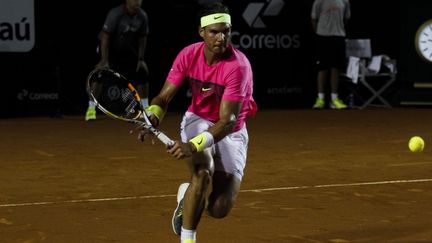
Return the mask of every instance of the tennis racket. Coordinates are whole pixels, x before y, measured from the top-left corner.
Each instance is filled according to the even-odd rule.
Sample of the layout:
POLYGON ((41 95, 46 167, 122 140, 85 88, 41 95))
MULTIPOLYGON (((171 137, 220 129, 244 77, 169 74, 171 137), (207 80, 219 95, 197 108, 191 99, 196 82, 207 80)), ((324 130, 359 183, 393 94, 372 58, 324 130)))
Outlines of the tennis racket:
POLYGON ((91 100, 95 102, 97 108, 110 117, 119 120, 131 123, 137 125, 146 129, 152 133, 164 144, 169 147, 173 145, 175 142, 162 132, 154 127, 151 123, 140 101, 141 99, 138 93, 132 84, 121 74, 111 69, 95 69, 88 74, 87 81, 87 91, 91 100))

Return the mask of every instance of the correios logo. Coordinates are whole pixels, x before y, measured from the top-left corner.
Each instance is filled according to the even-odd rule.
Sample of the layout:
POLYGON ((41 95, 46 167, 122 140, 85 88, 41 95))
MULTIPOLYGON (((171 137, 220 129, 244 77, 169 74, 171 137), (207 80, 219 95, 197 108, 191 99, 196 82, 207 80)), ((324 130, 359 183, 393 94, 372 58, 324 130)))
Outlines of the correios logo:
MULTIPOLYGON (((300 48, 300 36, 296 34, 292 35, 280 33, 269 33, 265 31, 265 34, 247 33, 246 34, 244 29, 240 31, 232 31, 232 42, 235 47, 245 49, 281 49, 300 48)), ((284 0, 270 0, 266 1, 262 0, 261 2, 253 2, 248 4, 243 12, 242 17, 249 27, 252 32, 267 30, 268 26, 264 23, 267 17, 272 18, 276 18, 281 16, 281 11, 285 4, 284 0)), ((282 26, 283 21, 279 22, 282 26)))
POLYGON ((33 48, 35 41, 34 12, 34 0, 0 0, 0 52, 29 52, 33 48))
POLYGON ((59 93, 55 92, 51 93, 40 93, 34 92, 24 89, 17 94, 17 99, 21 101, 27 100, 36 101, 42 101, 55 100, 59 100, 59 93))
POLYGON ((266 26, 261 17, 262 16, 275 16, 279 15, 279 14, 282 9, 284 5, 284 1, 282 0, 270 0, 267 4, 265 3, 250 3, 246 8, 242 15, 242 16, 249 26, 253 28, 266 28, 266 26))

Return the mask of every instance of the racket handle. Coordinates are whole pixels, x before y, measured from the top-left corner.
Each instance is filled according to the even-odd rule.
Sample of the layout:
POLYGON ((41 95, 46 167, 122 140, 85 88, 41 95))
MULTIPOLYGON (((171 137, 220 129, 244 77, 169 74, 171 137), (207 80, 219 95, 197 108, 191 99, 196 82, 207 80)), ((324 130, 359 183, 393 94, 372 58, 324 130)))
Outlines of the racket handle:
POLYGON ((160 132, 157 136, 158 139, 167 146, 170 147, 173 145, 174 145, 174 141, 169 138, 169 137, 164 134, 165 133, 160 132))

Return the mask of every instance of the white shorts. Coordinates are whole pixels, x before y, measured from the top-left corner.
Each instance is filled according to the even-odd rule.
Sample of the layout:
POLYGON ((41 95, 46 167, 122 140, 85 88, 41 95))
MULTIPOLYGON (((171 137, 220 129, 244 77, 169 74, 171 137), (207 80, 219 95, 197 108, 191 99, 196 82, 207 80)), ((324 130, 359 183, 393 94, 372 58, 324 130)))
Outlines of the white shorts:
MULTIPOLYGON (((248 145, 248 135, 246 127, 246 123, 239 131, 230 134, 220 141, 215 144, 210 148, 214 159, 215 167, 215 171, 223 171, 233 175, 241 180, 244 174, 244 169, 246 164, 248 145)), ((207 130, 213 123, 202 118, 190 112, 186 112, 181 123, 181 136, 182 142, 186 143, 192 138, 202 132, 207 130)))

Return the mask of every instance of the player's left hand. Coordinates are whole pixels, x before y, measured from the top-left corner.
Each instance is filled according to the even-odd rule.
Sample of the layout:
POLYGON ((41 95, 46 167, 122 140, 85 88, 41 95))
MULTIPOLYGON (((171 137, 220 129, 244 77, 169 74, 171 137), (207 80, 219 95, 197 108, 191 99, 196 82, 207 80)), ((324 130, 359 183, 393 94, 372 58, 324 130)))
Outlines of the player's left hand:
POLYGON ((183 159, 192 156, 192 155, 194 151, 194 145, 190 143, 183 143, 179 141, 175 141, 174 145, 168 148, 167 151, 167 152, 173 156, 178 159, 183 159))

